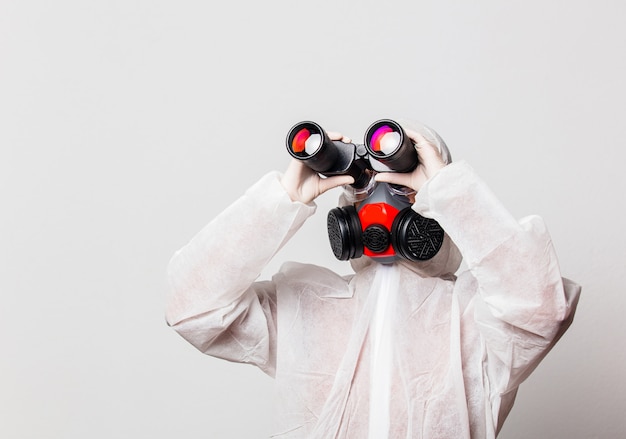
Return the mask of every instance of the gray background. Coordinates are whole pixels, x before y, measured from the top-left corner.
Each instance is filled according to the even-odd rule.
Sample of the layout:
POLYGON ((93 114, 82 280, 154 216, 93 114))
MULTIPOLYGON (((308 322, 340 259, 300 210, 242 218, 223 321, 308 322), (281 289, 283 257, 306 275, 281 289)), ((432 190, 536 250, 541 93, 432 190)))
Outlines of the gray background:
MULTIPOLYGON (((545 218, 559 254, 563 273, 585 286, 573 327, 520 390, 518 400, 500 438, 614 438, 626 436, 626 404, 624 338, 625 329, 624 142, 626 55, 626 3, 619 1, 317 1, 308 3, 282 0, 226 2, 122 0, 0 1, 0 436, 6 438, 266 437, 270 431, 272 380, 250 366, 234 365, 201 355, 164 325, 163 311, 167 285, 164 271, 171 254, 266 171, 287 166, 284 137, 291 124, 307 118, 359 140, 370 122, 383 117, 418 119, 440 131, 456 158, 470 162, 517 217, 537 212, 545 218)), ((265 270, 268 277, 285 259, 312 262, 348 273, 348 266, 334 261, 326 242, 325 212, 336 203, 337 192, 321 196, 317 214, 265 270)))

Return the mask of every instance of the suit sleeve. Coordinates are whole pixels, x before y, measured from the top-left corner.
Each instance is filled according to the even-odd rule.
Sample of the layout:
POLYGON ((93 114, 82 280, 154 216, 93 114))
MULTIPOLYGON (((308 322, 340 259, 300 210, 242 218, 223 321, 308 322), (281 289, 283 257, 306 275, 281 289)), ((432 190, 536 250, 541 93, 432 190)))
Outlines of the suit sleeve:
POLYGON ((493 392, 501 395, 516 388, 532 371, 568 327, 572 320, 580 292, 579 285, 562 278, 556 255, 550 236, 542 219, 532 215, 517 222, 485 184, 465 162, 459 162, 446 167, 427 183, 418 194, 414 209, 426 216, 436 219, 458 247, 468 267, 468 271, 460 275, 455 286, 459 292, 475 291, 471 305, 476 325, 481 334, 487 357, 486 362, 493 392))
POLYGON ((171 293, 166 304, 166 322, 183 337, 202 352, 232 361, 255 364, 271 376, 275 372, 276 312, 275 286, 272 281, 256 281, 260 273, 274 255, 315 211, 315 206, 292 202, 280 184, 278 173, 267 175, 207 225, 185 246, 174 255, 167 267, 171 293))

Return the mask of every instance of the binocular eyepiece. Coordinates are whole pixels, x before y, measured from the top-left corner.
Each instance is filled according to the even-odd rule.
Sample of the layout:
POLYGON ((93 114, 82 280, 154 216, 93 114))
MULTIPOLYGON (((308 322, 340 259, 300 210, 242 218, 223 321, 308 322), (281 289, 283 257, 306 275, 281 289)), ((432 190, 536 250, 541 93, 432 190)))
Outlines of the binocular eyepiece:
POLYGON ((311 169, 325 176, 342 175, 349 175, 353 177, 355 182, 351 185, 359 189, 366 186, 370 179, 371 171, 382 172, 411 172, 418 166, 418 157, 414 146, 402 128, 397 122, 388 119, 384 119, 373 123, 366 131, 364 144, 354 144, 331 140, 323 129, 316 123, 309 121, 300 122, 290 129, 286 141, 287 151, 295 158, 302 161, 311 169))

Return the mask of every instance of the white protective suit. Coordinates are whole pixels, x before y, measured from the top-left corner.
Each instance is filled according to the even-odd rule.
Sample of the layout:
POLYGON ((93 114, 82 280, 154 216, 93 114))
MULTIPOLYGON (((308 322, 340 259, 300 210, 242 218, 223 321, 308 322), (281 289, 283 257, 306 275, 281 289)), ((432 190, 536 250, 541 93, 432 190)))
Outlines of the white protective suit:
POLYGON ((384 266, 364 257, 353 264, 356 274, 344 277, 318 266, 287 262, 270 281, 255 281, 264 266, 315 210, 315 206, 292 202, 280 183, 279 173, 268 174, 208 225, 174 256, 168 269, 173 293, 165 313, 169 324, 200 351, 226 360, 254 364, 275 378, 278 389, 278 413, 273 438, 446 438, 494 438, 513 405, 517 389, 571 323, 581 288, 562 278, 550 238, 541 218, 534 216, 516 222, 466 163, 460 162, 446 166, 422 187, 416 196, 414 210, 437 220, 448 234, 443 248, 433 260, 423 263, 400 262, 384 266), (461 252, 468 268, 456 277, 461 252))

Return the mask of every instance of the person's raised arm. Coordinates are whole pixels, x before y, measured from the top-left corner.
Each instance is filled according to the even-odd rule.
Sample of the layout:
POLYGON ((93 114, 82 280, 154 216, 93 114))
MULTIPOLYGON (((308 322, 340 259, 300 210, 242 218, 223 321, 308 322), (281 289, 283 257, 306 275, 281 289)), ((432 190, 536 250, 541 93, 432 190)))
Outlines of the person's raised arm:
POLYGON ((476 291, 472 304, 474 319, 485 341, 492 365, 498 364, 498 383, 494 385, 494 391, 504 392, 517 386, 534 368, 571 323, 581 287, 562 278, 555 250, 546 226, 541 218, 535 215, 517 221, 476 174, 470 166, 463 162, 440 166, 436 148, 415 137, 418 153, 423 166, 411 175, 394 177, 383 176, 379 179, 401 178, 418 191, 413 208, 421 214, 436 219, 460 250, 469 270, 458 277, 457 291, 476 291))
POLYGON ((274 329, 274 287, 271 281, 257 282, 257 277, 275 254, 315 211, 314 199, 329 188, 351 182, 351 177, 344 176, 331 179, 322 179, 293 159, 284 175, 274 172, 264 177, 202 229, 193 239, 173 256, 167 269, 171 290, 166 309, 166 322, 202 352, 235 361, 250 362, 271 373, 273 361, 271 357, 274 329))

